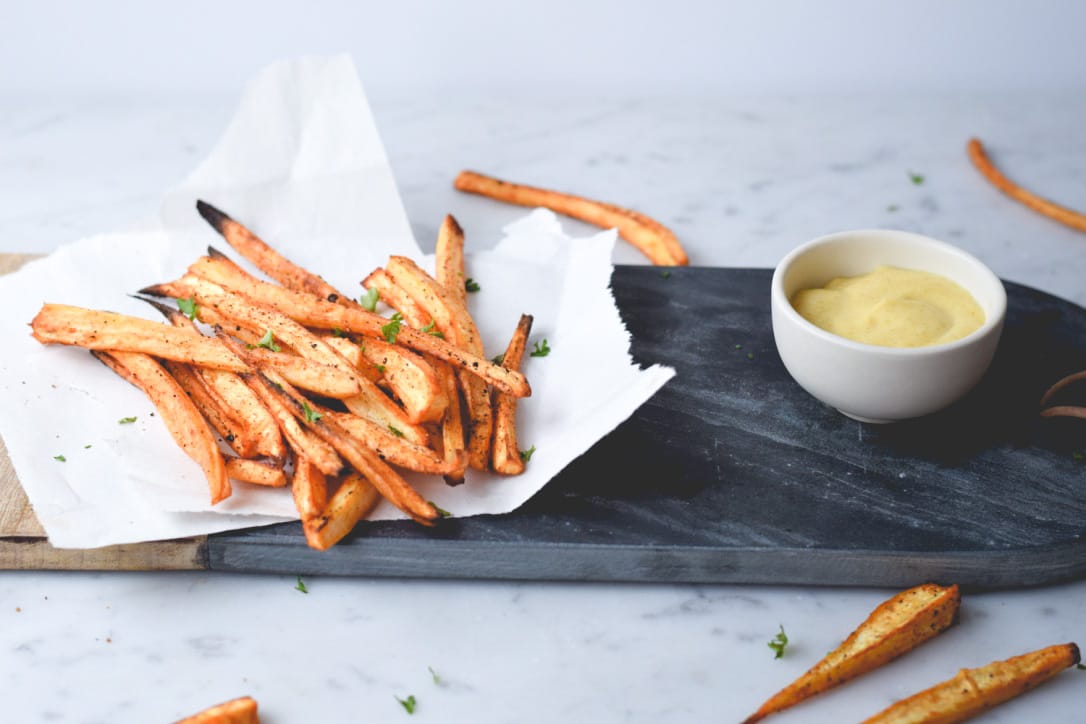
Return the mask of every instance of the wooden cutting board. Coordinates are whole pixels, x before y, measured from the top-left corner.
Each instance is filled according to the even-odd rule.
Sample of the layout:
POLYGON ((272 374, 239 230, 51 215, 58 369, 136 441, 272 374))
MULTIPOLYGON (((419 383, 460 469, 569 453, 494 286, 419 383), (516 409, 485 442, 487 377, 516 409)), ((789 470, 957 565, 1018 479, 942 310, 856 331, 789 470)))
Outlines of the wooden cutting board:
MULTIPOLYGON (((672 270, 667 277, 652 267, 618 267, 612 279, 616 300, 633 336, 632 354, 640 363, 662 362, 678 369, 675 380, 514 514, 447 520, 432 530, 405 522, 365 523, 329 553, 307 550, 297 523, 185 540, 84 552, 54 551, 42 540, 24 504, 0 504, 0 567, 206 569, 310 574, 547 580, 782 583, 905 586, 929 579, 977 587, 1025 586, 1086 575, 1086 460, 1086 424, 1071 420, 1041 420, 1036 405, 1045 387, 1064 374, 1086 368, 1086 310, 1035 290, 1008 282, 1009 310, 1004 336, 990 372, 972 394, 953 408, 925 419, 889 426, 864 425, 844 417, 808 396, 788 376, 774 350, 768 310, 769 270, 694 268, 672 270)), ((2 468, 4 497, 11 497, 13 474, 2 468)))

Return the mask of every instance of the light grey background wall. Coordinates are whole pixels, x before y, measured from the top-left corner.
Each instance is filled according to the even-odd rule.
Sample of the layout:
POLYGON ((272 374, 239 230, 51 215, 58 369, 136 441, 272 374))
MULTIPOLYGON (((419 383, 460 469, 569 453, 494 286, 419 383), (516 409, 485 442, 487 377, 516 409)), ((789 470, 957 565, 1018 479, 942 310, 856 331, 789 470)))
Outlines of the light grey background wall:
POLYGON ((533 2, 466 0, 455 2, 316 0, 311 2, 195 0, 176 2, 105 0, 78 2, 0 0, 0 92, 234 91, 262 64, 306 52, 352 52, 371 93, 533 90, 566 95, 616 93, 623 94, 913 90, 1086 89, 1086 2, 1079 0, 778 0, 754 1, 671 0, 666 2, 541 0, 533 2))

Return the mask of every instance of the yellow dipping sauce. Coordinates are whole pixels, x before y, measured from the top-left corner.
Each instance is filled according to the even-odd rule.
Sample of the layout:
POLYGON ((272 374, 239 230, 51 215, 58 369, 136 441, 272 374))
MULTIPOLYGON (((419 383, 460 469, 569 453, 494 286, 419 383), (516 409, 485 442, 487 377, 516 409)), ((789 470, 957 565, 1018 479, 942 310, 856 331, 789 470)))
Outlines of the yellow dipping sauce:
POLYGON ((822 288, 802 290, 792 297, 791 303, 800 315, 820 328, 847 339, 869 344, 892 347, 918 347, 947 343, 967 336, 984 324, 985 314, 970 293, 950 279, 928 272, 883 266, 861 276, 833 279, 822 288))

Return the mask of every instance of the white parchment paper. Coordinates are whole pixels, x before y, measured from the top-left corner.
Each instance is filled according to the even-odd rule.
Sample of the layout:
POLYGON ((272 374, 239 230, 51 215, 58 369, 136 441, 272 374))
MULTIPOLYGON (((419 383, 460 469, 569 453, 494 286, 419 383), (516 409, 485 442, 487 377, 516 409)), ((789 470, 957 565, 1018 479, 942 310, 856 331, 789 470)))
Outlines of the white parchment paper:
MULTIPOLYGON (((228 247, 194 211, 199 197, 231 214, 293 260, 321 274, 344 293, 358 294, 360 279, 394 253, 420 258, 367 102, 349 56, 309 58, 275 64, 256 76, 217 147, 180 187, 165 196, 159 229, 94 236, 68 245, 0 281, 0 334, 4 350, 0 365, 0 430, 12 461, 38 517, 55 546, 80 548, 188 536, 296 518, 288 490, 262 489, 235 482, 233 497, 212 508, 202 472, 174 443, 145 397, 80 349, 40 345, 31 338, 27 324, 45 301, 117 311, 155 319, 157 312, 127 295, 149 284, 174 279, 210 244, 230 253, 228 247)), ((614 231, 583 239, 568 238, 554 214, 539 209, 507 228, 505 237, 493 250, 468 255, 467 271, 483 288, 468 297, 489 356, 503 351, 521 312, 535 315, 533 342, 546 338, 552 351, 547 357, 526 357, 523 368, 534 394, 518 406, 518 434, 523 448, 537 448, 524 475, 508 478, 469 471, 467 484, 451 489, 436 477, 411 476, 423 495, 457 516, 509 512, 523 503, 558 472, 626 418, 674 374, 659 365, 642 370, 629 359, 629 339, 609 290, 614 231)), ((402 517, 392 506, 381 505, 374 517, 402 517)))

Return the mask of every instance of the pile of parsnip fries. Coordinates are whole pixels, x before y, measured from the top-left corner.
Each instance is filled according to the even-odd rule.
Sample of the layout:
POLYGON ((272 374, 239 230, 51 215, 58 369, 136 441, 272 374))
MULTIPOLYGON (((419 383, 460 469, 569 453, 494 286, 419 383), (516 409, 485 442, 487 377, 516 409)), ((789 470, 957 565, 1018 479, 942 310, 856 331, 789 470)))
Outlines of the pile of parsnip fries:
POLYGON ((515 431, 516 400, 530 395, 529 383, 519 369, 533 318, 523 314, 499 365, 485 358, 477 327, 467 311, 462 230, 451 216, 446 218, 437 241, 437 275, 431 276, 408 258, 395 256, 365 278, 360 302, 333 288, 320 277, 294 264, 226 214, 201 201, 196 208, 233 248, 275 282, 260 280, 214 249, 195 261, 181 278, 140 289, 141 295, 177 300, 171 305, 148 299, 166 318, 165 324, 114 313, 46 303, 30 325, 39 342, 83 346, 119 375, 145 391, 179 446, 204 469, 213 504, 231 496, 231 480, 266 486, 290 486, 309 546, 323 550, 337 543, 383 496, 419 523, 430 525, 446 513, 422 497, 396 469, 442 475, 451 484, 462 483, 468 467, 512 475, 525 470, 515 431), (379 301, 394 311, 390 319, 374 312, 379 301))

